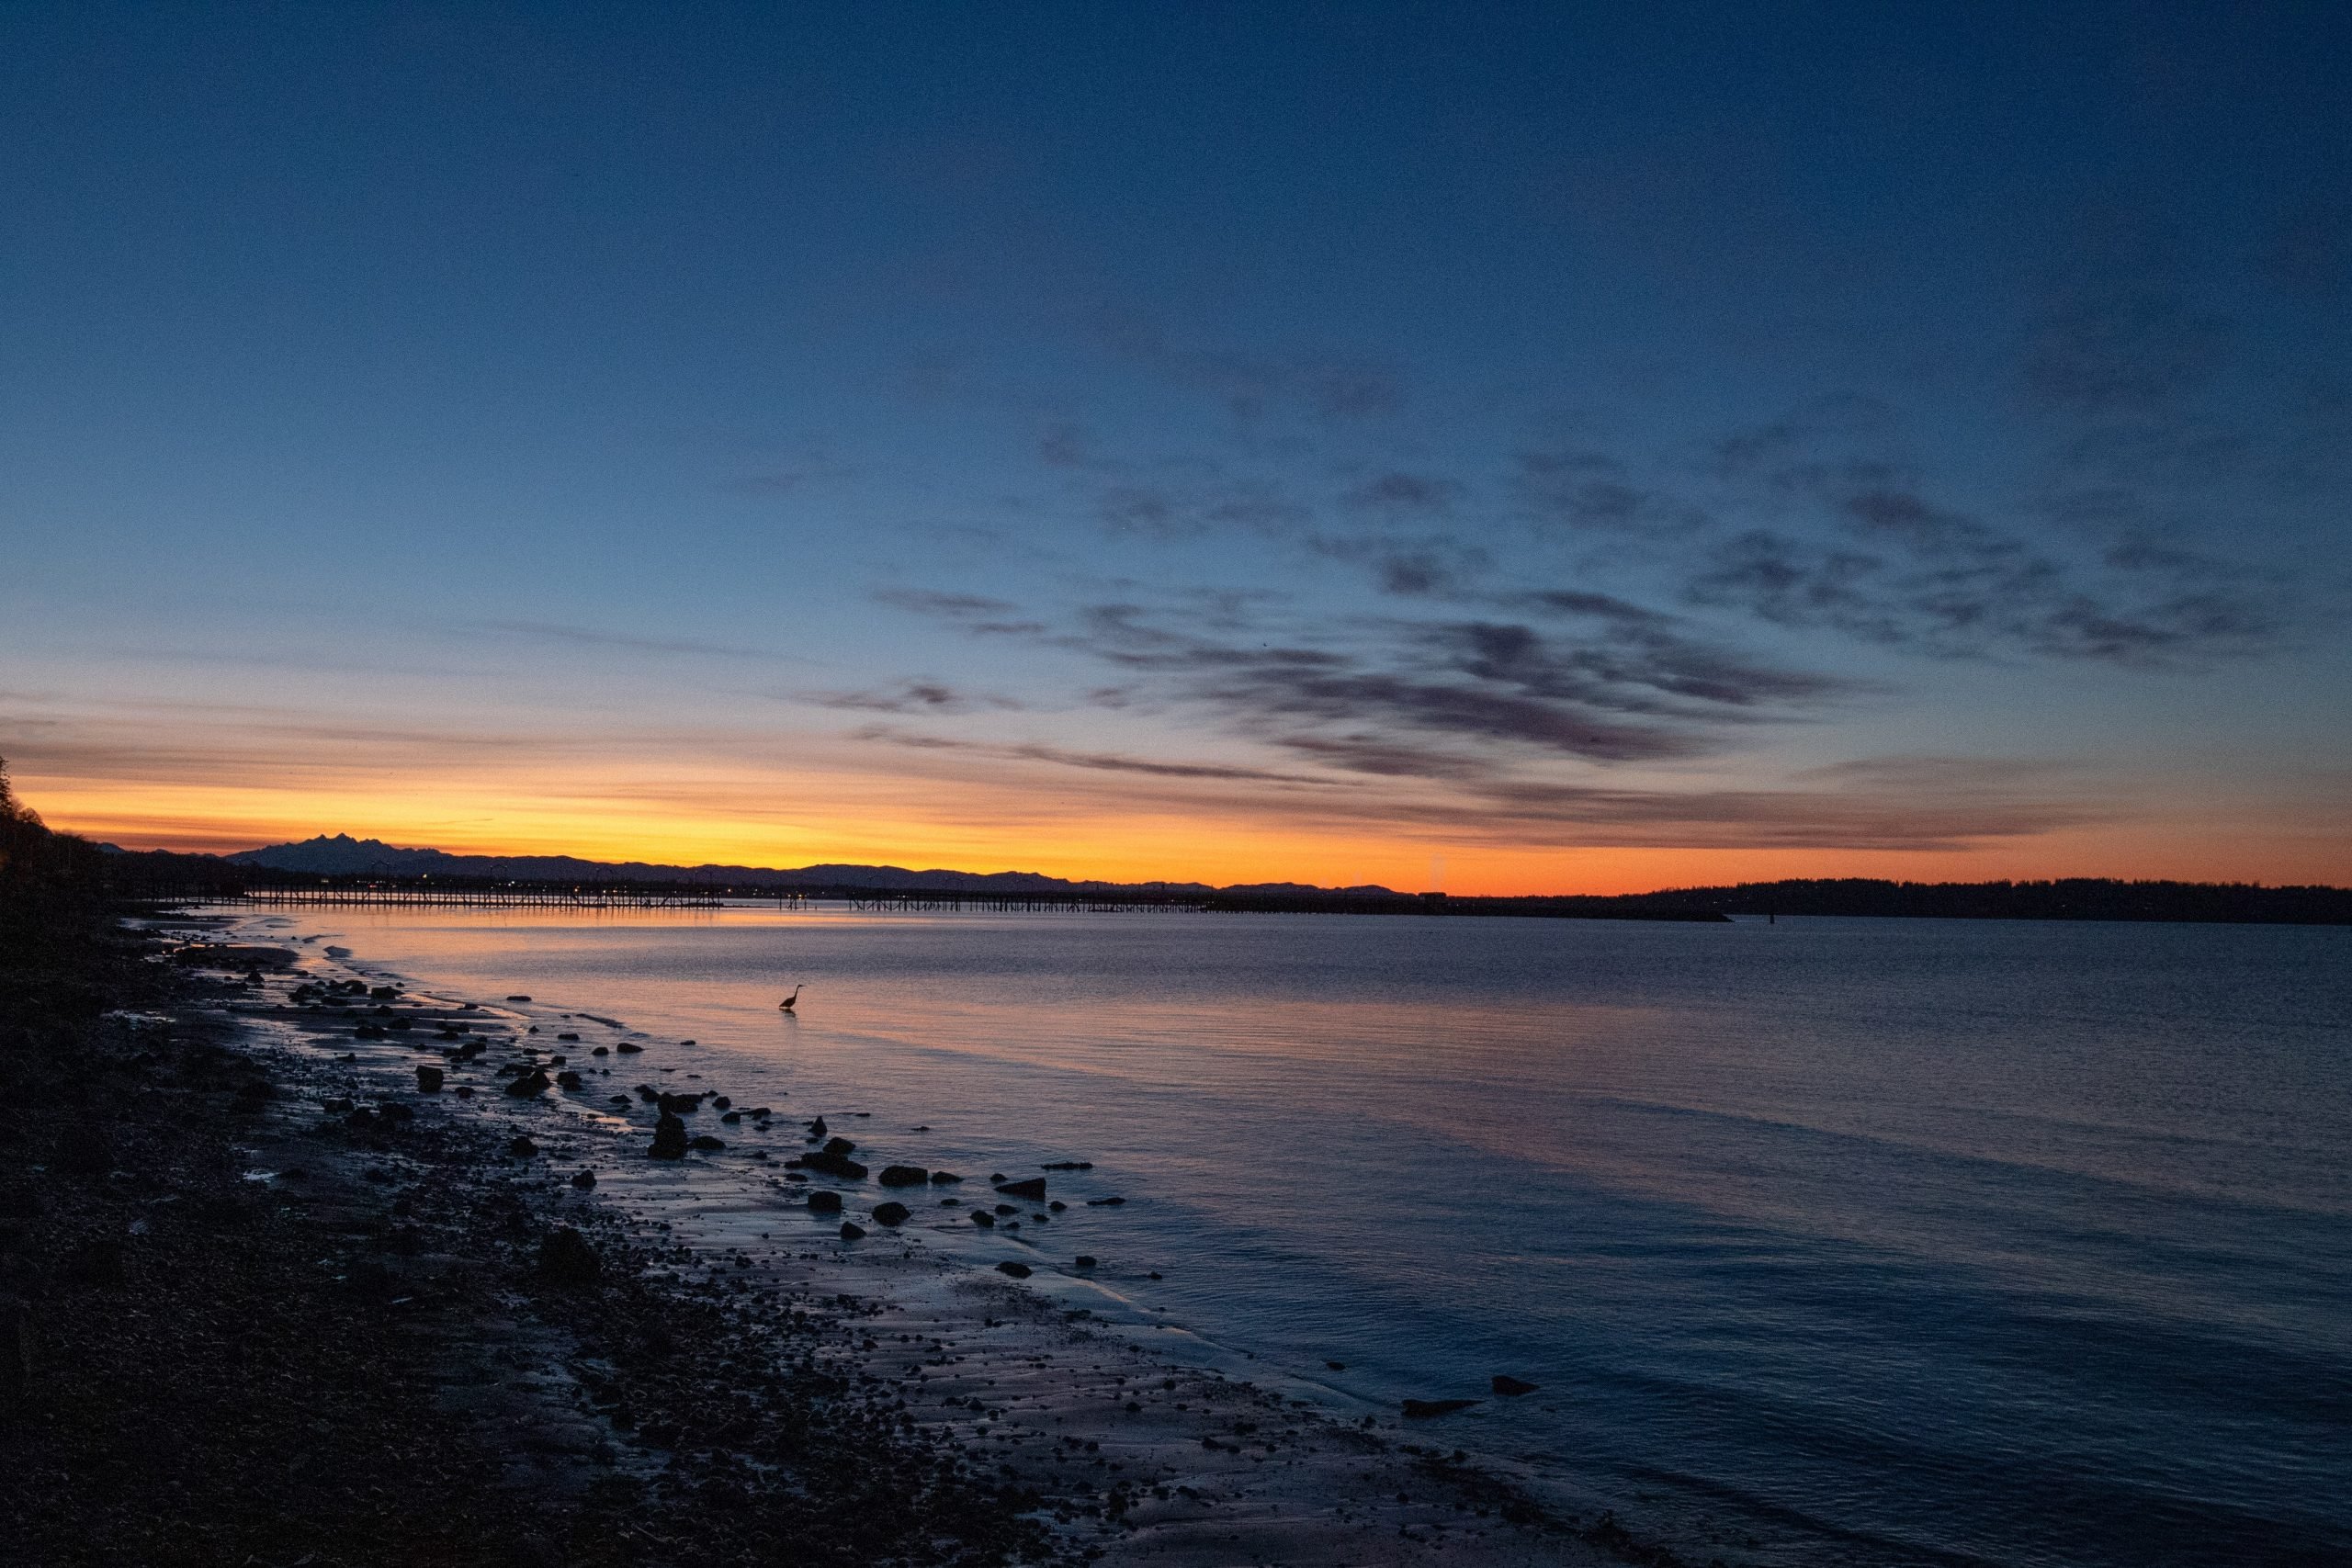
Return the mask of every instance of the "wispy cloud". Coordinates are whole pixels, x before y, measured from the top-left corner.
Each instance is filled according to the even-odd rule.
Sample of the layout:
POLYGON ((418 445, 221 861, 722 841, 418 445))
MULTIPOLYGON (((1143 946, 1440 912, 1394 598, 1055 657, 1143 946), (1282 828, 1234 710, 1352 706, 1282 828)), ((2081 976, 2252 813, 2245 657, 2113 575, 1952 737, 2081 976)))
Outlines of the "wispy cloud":
POLYGON ((983 710, 1015 711, 1025 705, 1014 699, 987 693, 976 693, 935 681, 910 680, 880 689, 849 692, 821 692, 797 694, 797 699, 820 706, 842 710, 883 713, 954 715, 983 710))
POLYGON ((654 637, 610 628, 518 620, 487 620, 462 624, 469 629, 557 644, 613 649, 625 651, 803 665, 810 660, 792 655, 697 639, 654 637))

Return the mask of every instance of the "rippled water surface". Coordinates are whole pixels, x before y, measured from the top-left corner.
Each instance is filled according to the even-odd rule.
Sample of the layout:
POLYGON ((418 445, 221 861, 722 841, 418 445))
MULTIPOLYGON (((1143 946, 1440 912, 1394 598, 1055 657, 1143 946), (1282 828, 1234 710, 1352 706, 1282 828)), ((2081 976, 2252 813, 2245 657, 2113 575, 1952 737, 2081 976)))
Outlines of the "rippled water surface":
POLYGON ((1324 1390, 1343 1409, 1481 1393, 1497 1371, 1543 1385, 1426 1427, 1428 1439, 1510 1456, 1675 1538, 1701 1561, 2115 1564, 2335 1562, 2352 1552, 2352 932, 2338 930, 1815 919, 1728 926, 1345 917, 873 915, 733 909, 673 917, 342 911, 295 917, 376 965, 486 1000, 516 990, 696 1045, 691 1065, 710 1084, 810 1112, 871 1111, 851 1133, 878 1156, 1020 1173, 1050 1159, 1095 1163, 1057 1191, 1128 1199, 1122 1208, 1072 1207, 1041 1246, 1097 1254, 1139 1285, 1136 1304, 1324 1390), (808 984, 797 1018, 774 1005, 793 981, 808 984))

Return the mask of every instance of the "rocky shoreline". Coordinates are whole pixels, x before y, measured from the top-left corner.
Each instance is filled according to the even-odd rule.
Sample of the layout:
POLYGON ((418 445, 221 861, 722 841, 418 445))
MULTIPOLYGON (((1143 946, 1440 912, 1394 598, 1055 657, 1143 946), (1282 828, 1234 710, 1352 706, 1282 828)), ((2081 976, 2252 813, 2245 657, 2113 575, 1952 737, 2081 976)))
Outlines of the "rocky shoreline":
MULTIPOLYGON (((909 1194, 956 1188, 894 1168, 878 1186, 819 1118, 799 1125, 769 1191, 695 1190, 688 1122, 766 1121, 709 1091, 630 1090, 604 1056, 480 1004, 372 985, 313 953, 183 942, 206 932, 188 926, 97 939, 48 995, 19 986, 1 1023, 0 1495, 29 1563, 843 1562, 1671 1562, 1615 1524, 1546 1513, 1507 1474, 1444 1447, 1429 1422, 1349 1425, 1243 1380, 1168 1363, 1001 1271, 973 1269, 895 1235, 909 1194), (850 1188, 848 1213, 807 1194, 850 1188)), ((1008 1179, 1006 1219, 1046 1199, 1008 1179)))

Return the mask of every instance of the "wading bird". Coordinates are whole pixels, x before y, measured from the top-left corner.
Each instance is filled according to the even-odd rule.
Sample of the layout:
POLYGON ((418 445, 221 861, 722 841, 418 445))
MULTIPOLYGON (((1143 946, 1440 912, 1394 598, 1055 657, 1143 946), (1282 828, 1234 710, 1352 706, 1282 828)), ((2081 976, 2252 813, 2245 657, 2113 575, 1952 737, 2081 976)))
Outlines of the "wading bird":
POLYGON ((790 1011, 795 1010, 798 997, 803 987, 797 984, 794 991, 778 1004, 781 1010, 790 1011))

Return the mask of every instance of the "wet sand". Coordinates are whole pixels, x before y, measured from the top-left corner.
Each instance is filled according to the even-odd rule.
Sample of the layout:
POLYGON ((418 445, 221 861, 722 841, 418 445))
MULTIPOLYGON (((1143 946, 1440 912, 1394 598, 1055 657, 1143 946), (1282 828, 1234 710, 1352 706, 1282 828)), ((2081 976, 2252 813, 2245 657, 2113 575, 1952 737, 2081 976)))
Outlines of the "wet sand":
POLYGON ((361 968, 366 959, 243 923, 188 933, 296 953, 255 965, 212 1010, 248 1051, 276 1065, 282 1091, 251 1120, 254 1184, 319 1212, 325 1191, 379 1242, 359 1259, 387 1313, 439 1312, 436 1344, 462 1340, 513 1376, 454 1379, 444 1403, 514 1438, 511 1482, 586 1498, 596 1491, 694 1505, 634 1529, 646 1551, 724 1549, 726 1518, 772 1509, 776 1494, 806 1495, 800 1526, 827 1510, 911 1507, 991 1523, 973 1536, 891 1540, 904 1562, 1098 1561, 1170 1564, 1672 1562, 1608 1520, 1545 1508, 1508 1469, 1449 1446, 1443 1419, 1337 1418, 1293 1388, 1154 1352, 1155 1325, 1109 1320, 1119 1285, 1053 1248, 1049 1201, 1016 1201, 988 1235, 967 1216, 1000 1204, 988 1177, 1052 1174, 968 1172, 962 1183, 892 1189, 786 1167, 828 1136, 849 1134, 870 1169, 920 1157, 919 1138, 873 1127, 851 1108, 773 1105, 764 1120, 709 1100, 680 1120, 728 1146, 658 1161, 648 1155, 659 1111, 636 1092, 724 1095, 688 1045, 537 1000, 433 995, 361 968), (486 1216, 526 1260, 556 1228, 576 1228, 600 1260, 594 1282, 458 1303, 451 1283, 468 1266, 435 1232, 486 1216), (826 1485, 807 1484, 818 1427, 847 1469, 826 1485), (518 1097, 503 1090, 522 1065, 579 1080, 518 1097), (842 1213, 813 1212, 809 1190, 839 1191, 842 1213), (911 1212, 896 1228, 873 1214, 894 1199, 911 1212), (1026 1280, 998 1272, 991 1259, 1025 1263, 1026 1280), (419 1066, 442 1074, 437 1091, 420 1089, 419 1066))

